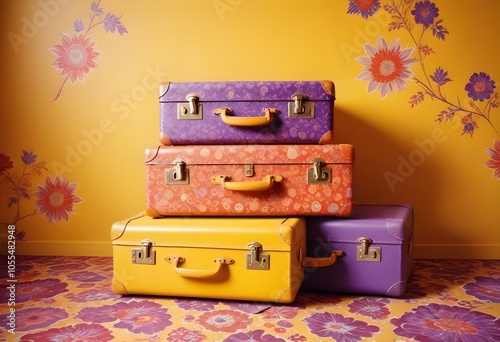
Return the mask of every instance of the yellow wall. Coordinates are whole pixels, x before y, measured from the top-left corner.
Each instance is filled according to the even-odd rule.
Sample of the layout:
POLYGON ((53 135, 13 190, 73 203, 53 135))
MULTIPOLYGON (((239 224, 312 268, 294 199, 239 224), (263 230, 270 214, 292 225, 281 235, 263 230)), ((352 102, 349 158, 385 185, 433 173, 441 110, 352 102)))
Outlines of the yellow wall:
POLYGON ((500 2, 492 0, 470 1, 433 1, 439 11, 423 31, 425 22, 416 23, 412 5, 404 18, 412 30, 394 27, 395 19, 383 8, 390 4, 403 11, 404 1, 381 0, 379 10, 348 13, 349 4, 359 9, 354 1, 224 0, 200 0, 100 1, 104 14, 93 21, 103 20, 108 12, 116 15, 126 32, 106 32, 103 24, 96 25, 89 31, 99 55, 94 68, 81 73, 81 81, 66 81, 59 97, 54 100, 66 77, 52 65, 57 58, 51 48, 61 43, 61 36, 75 34, 74 22, 78 18, 83 24, 83 32, 89 27, 92 1, 34 0, 28 1, 4 0, 0 2, 1 28, 1 86, 0 163, 1 175, 0 214, 2 247, 5 252, 9 224, 15 223, 17 229, 16 254, 111 255, 109 236, 111 224, 144 209, 144 184, 143 152, 146 146, 157 144, 158 116, 157 84, 163 81, 290 80, 332 79, 337 87, 335 126, 336 142, 351 143, 356 147, 355 200, 359 203, 411 203, 415 208, 415 255, 424 258, 500 258, 500 170, 485 166, 491 158, 486 150, 500 140, 500 113, 497 82, 495 92, 484 90, 487 99, 472 101, 464 88, 472 74, 483 72, 496 82, 500 80, 498 39, 500 2), (422 84, 417 83, 409 74, 400 76, 400 85, 384 96, 380 87, 368 93, 368 81, 357 78, 365 68, 358 58, 370 56, 363 43, 377 48, 381 38, 391 45, 399 39, 400 49, 392 52, 422 84), (57 175, 66 192, 73 193, 67 216, 46 215, 38 205, 47 177, 54 182, 57 175), (437 122, 438 114, 456 106, 462 107, 451 122, 437 122), (463 132, 462 118, 470 112, 477 125, 472 135, 463 132), (411 107, 409 99, 430 84, 432 88, 420 104, 411 107), (431 79, 438 67, 448 73, 437 80, 442 86, 431 79), (437 25, 437 32, 447 31, 442 40, 433 35, 432 28, 437 25), (422 48, 407 55, 401 55, 418 45, 422 48), (7 177, 11 177, 17 185, 16 193, 7 177))

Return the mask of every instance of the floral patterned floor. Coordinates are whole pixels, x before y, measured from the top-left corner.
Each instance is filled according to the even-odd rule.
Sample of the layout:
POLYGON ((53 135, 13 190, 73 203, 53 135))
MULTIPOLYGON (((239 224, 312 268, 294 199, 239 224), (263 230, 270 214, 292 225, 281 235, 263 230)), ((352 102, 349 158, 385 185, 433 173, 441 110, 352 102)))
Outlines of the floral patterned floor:
MULTIPOLYGON (((15 292, 9 290, 13 280, 8 278, 6 268, 2 267, 0 329, 0 341, 254 341, 482 341, 500 341, 500 261, 428 260, 415 260, 413 273, 404 296, 400 298, 305 293, 300 292, 292 305, 227 301, 116 295, 111 291, 112 257, 52 257, 16 256, 15 292), (5 308, 15 309, 15 319, 5 308)), ((7 265, 7 257, 1 257, 2 265, 7 265)))

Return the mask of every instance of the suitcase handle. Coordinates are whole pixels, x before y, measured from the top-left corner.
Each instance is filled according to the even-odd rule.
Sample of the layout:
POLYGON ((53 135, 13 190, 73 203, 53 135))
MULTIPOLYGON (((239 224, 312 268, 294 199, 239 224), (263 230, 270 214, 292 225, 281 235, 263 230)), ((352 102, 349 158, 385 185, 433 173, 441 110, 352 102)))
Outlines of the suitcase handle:
POLYGON ((260 181, 254 181, 232 182, 226 182, 232 178, 228 175, 219 175, 211 178, 211 182, 214 184, 219 184, 223 185, 225 189, 235 191, 264 191, 272 188, 275 183, 280 183, 286 180, 284 177, 277 175, 266 175, 264 180, 260 181))
POLYGON ((224 107, 222 108, 215 108, 212 112, 216 115, 220 115, 223 122, 231 126, 242 126, 247 127, 258 126, 262 126, 272 122, 273 116, 278 110, 274 108, 264 108, 263 111, 265 115, 261 117, 236 117, 228 115, 232 112, 232 108, 224 107))
POLYGON ((218 257, 214 259, 215 268, 206 270, 193 269, 181 268, 179 266, 180 263, 184 262, 185 258, 180 256, 175 255, 171 255, 164 258, 166 261, 173 264, 174 269, 178 275, 185 277, 192 278, 210 278, 214 277, 218 275, 222 269, 223 265, 227 265, 234 264, 234 259, 225 257, 218 257))
POLYGON ((342 256, 345 252, 336 250, 332 252, 332 253, 329 257, 321 258, 307 257, 303 259, 302 265, 305 267, 326 267, 331 265, 335 263, 337 259, 338 256, 342 256))

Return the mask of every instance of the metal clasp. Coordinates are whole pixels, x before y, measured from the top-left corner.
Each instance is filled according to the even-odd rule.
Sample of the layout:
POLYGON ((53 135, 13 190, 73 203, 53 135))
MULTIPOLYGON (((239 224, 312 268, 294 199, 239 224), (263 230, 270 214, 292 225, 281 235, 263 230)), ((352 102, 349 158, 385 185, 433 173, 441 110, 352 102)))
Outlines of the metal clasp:
POLYGON ((199 101, 199 96, 194 93, 189 93, 186 97, 187 103, 177 103, 177 116, 178 120, 201 120, 203 117, 202 105, 199 101))
POLYGON ((246 164, 245 167, 245 176, 248 177, 253 177, 254 175, 254 169, 253 164, 246 164))
POLYGON ((300 92, 292 94, 291 99, 294 101, 289 103, 288 114, 289 117, 302 118, 313 118, 315 114, 314 111, 314 102, 310 102, 308 96, 300 92))
POLYGON ((381 262, 381 248, 379 247, 370 247, 369 245, 374 242, 370 239, 365 237, 361 237, 357 239, 361 244, 361 246, 357 246, 357 261, 381 262))
POLYGON ((174 168, 168 169, 165 170, 165 184, 180 184, 184 185, 189 184, 190 179, 189 178, 189 169, 186 168, 186 163, 179 159, 174 160, 175 166, 174 168))
POLYGON ((156 251, 151 249, 153 242, 147 239, 141 241, 142 248, 136 248, 132 249, 132 264, 147 264, 154 265, 156 262, 156 251))
POLYGON ((329 167, 323 167, 324 161, 320 158, 316 158, 311 161, 313 163, 313 167, 308 169, 307 176, 307 180, 308 184, 321 183, 331 183, 331 179, 332 169, 329 167))
POLYGON ((270 255, 266 254, 261 254, 262 246, 259 242, 253 242, 247 245, 250 247, 250 252, 247 253, 247 269, 260 270, 270 270, 270 255))

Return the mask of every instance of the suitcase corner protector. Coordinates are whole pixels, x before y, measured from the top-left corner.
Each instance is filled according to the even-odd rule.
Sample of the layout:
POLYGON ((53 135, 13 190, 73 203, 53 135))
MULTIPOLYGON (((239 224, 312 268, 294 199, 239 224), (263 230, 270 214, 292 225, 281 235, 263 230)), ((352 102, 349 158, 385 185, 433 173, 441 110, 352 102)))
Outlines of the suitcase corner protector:
POLYGON ((173 144, 169 135, 163 132, 160 132, 159 135, 159 140, 162 145, 173 145, 173 144))
POLYGON ((163 216, 159 214, 157 210, 150 206, 146 204, 145 213, 147 216, 155 218, 159 217, 163 216))
POLYGON ((168 91, 170 86, 170 82, 162 82, 164 83, 160 83, 159 88, 159 96, 160 98, 165 95, 168 91))
POLYGON ((334 131, 332 130, 328 130, 322 135, 318 143, 323 145, 326 144, 332 144, 334 143, 333 138, 334 140, 334 131))
POLYGON ((124 295, 128 294, 128 292, 123 284, 115 278, 113 278, 112 283, 112 288, 113 292, 117 294, 124 295))

